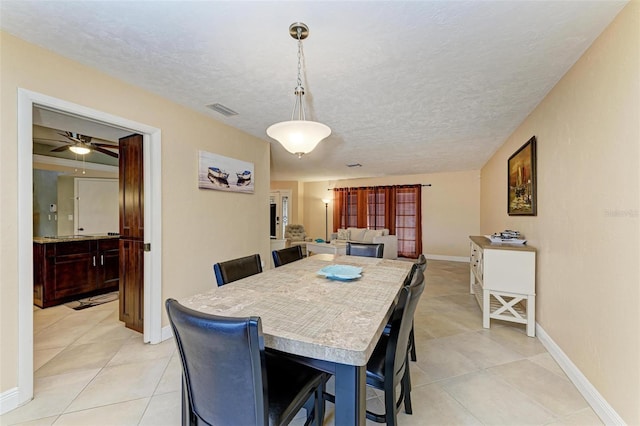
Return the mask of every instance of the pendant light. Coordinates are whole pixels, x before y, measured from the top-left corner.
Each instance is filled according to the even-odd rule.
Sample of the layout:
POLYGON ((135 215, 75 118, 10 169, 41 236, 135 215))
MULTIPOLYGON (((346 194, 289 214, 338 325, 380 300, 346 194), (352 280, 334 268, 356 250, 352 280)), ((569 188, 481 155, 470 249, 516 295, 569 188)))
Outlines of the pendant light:
POLYGON ((266 131, 269 136, 277 141, 288 151, 300 157, 305 154, 311 152, 320 142, 331 134, 331 129, 324 124, 317 122, 306 120, 304 108, 303 96, 305 93, 301 78, 302 40, 308 37, 309 33, 309 27, 303 23, 292 23, 289 28, 289 33, 298 43, 298 66, 297 85, 294 91, 296 98, 292 115, 291 120, 278 123, 271 125, 266 131))

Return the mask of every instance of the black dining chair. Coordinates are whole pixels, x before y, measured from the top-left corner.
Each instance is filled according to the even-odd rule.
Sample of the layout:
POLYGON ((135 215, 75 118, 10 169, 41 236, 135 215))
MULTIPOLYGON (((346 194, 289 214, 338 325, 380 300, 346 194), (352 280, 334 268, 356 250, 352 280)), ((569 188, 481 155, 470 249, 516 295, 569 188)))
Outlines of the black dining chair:
POLYGON ((361 243, 347 242, 346 249, 346 255, 359 256, 381 258, 383 257, 384 245, 383 243, 361 243))
MULTIPOLYGON (((424 290, 425 285, 424 276, 420 268, 416 267, 412 268, 413 273, 410 283, 402 288, 396 305, 391 315, 389 335, 383 333, 367 363, 366 380, 366 385, 384 391, 385 414, 381 414, 367 411, 366 415, 367 419, 392 426, 397 425, 397 411, 403 402, 406 414, 412 414, 412 406, 410 394, 411 388, 408 355, 408 349, 409 337, 413 322, 413 317, 419 300, 424 290), (400 384, 400 395, 396 399, 396 389, 400 384)), ((335 403, 335 396, 325 392, 325 399, 335 403)))
MULTIPOLYGON (((421 253, 417 260, 413 265, 412 268, 405 281, 405 285, 409 285, 411 281, 416 269, 420 269, 424 273, 426 269, 427 263, 426 257, 421 253)), ((417 361, 417 355, 415 345, 415 338, 414 327, 412 323, 409 340, 409 345, 410 357, 413 362, 417 361)), ((384 331, 385 334, 389 334, 391 325, 390 321, 385 328, 384 331)))
POLYGON ((253 254, 255 255, 248 256, 214 264, 213 267, 218 287, 246 277, 257 274, 262 272, 262 266, 259 254, 253 254))
POLYGON ((404 287, 401 291, 398 303, 391 316, 391 329, 389 335, 383 334, 376 346, 367 364, 367 385, 385 392, 385 414, 380 414, 367 411, 367 418, 373 421, 390 425, 397 425, 397 411, 404 400, 406 414, 412 414, 412 409, 410 393, 411 389, 408 360, 408 349, 409 337, 413 322, 413 317, 419 300, 424 290, 425 285, 424 276, 421 270, 417 267, 410 285, 404 287), (400 396, 396 399, 396 388, 400 384, 400 396))
POLYGON ((211 315, 189 309, 173 299, 168 299, 165 304, 178 349, 183 373, 183 400, 182 411, 183 425, 286 425, 292 421, 301 408, 307 407, 307 422, 321 425, 324 417, 323 393, 328 374, 265 350, 260 317, 233 318, 211 315))
MULTIPOLYGON (((410 334, 409 343, 410 357, 413 362, 417 361, 417 355, 415 345, 415 339, 414 328, 413 323, 410 334)), ((420 268, 423 273, 425 273, 427 265, 427 260, 424 254, 420 254, 416 262, 415 263, 416 267, 420 268)))
POLYGON ((286 264, 299 260, 303 259, 303 254, 301 246, 296 245, 290 247, 278 250, 273 250, 272 254, 275 267, 279 267, 286 264))

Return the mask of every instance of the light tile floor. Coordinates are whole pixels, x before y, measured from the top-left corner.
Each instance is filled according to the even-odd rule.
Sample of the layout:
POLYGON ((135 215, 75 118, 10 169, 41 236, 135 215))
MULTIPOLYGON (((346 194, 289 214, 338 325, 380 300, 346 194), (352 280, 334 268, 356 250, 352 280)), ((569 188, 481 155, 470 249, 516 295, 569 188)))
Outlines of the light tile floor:
MULTIPOLYGON (((426 288, 415 315, 415 327, 418 362, 411 363, 413 415, 407 415, 401 410, 398 421, 402 425, 526 425, 597 425, 602 423, 537 339, 527 337, 523 326, 494 322, 490 330, 482 329, 480 311, 473 296, 468 293, 468 264, 442 261, 428 261, 426 288)), ((34 310, 34 342, 35 396, 33 401, 0 417, 1 425, 180 425, 180 365, 173 338, 158 345, 144 345, 140 334, 127 329, 118 321, 117 301, 80 311, 74 311, 64 306, 34 310)), ((381 394, 369 389, 367 404, 370 409, 379 410, 382 406, 381 394)), ((333 425, 333 404, 327 403, 326 425, 333 425)), ((302 414, 293 424, 303 424, 302 414)))

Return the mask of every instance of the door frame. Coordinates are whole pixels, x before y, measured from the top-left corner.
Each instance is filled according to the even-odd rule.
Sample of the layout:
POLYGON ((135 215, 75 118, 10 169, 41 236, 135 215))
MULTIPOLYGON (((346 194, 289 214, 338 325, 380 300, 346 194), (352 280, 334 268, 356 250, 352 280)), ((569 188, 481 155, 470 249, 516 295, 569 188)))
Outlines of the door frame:
POLYGON ((284 195, 288 198, 287 211, 287 217, 290 224, 291 216, 292 191, 287 189, 275 189, 270 191, 270 199, 275 196, 276 213, 280 215, 280 222, 276 228, 276 235, 275 239, 284 239, 284 232, 285 226, 282 219, 282 199, 284 195))
POLYGON ((129 130, 143 135, 144 191, 144 204, 149 207, 144 209, 145 243, 151 244, 152 251, 144 252, 144 324, 143 341, 154 344, 162 341, 161 313, 162 305, 162 239, 161 226, 162 222, 161 189, 161 129, 29 90, 18 88, 17 131, 18 183, 18 365, 17 385, 18 405, 22 405, 33 398, 33 247, 32 206, 33 157, 32 134, 34 105, 129 130))

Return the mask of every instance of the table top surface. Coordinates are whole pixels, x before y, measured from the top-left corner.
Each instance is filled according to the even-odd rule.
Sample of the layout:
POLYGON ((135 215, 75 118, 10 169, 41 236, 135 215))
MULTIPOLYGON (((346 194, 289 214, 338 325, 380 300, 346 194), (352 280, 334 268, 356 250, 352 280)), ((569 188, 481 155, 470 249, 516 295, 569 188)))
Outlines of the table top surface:
POLYGON ((266 346, 285 352, 316 359, 345 364, 361 366, 365 365, 386 324, 392 306, 412 265, 412 262, 385 259, 327 254, 318 254, 211 290, 180 300, 183 305, 192 309, 210 314, 235 317, 260 316, 266 346), (362 277, 351 281, 335 281, 318 274, 323 267, 336 264, 362 267, 362 277))

